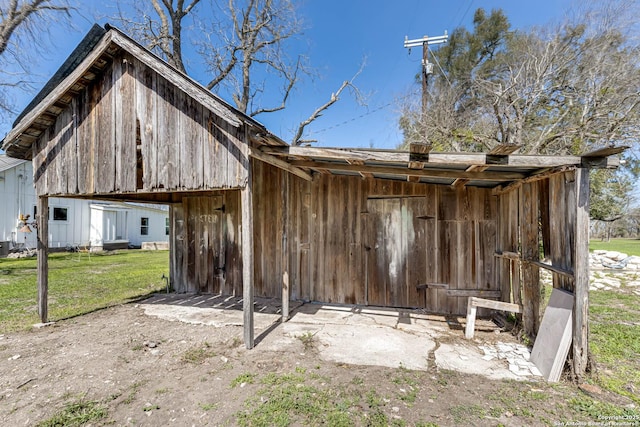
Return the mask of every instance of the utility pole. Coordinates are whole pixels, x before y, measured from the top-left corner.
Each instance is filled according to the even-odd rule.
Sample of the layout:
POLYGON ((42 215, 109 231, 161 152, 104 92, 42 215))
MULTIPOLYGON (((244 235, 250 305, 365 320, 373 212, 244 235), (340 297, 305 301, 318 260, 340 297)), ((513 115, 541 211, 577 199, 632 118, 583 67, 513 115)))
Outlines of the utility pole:
POLYGON ((423 38, 410 40, 405 35, 404 47, 410 49, 414 47, 422 46, 423 51, 422 54, 422 116, 424 122, 427 110, 428 76, 433 73, 433 64, 428 61, 428 49, 429 45, 441 44, 447 42, 448 38, 447 30, 442 36, 432 37, 424 36, 423 38))

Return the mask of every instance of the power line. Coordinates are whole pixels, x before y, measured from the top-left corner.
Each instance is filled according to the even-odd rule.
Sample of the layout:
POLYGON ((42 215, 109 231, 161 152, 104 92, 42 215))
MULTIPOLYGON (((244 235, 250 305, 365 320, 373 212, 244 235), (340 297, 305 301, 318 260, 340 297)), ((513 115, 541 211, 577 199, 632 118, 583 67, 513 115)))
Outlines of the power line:
POLYGON ((379 106, 364 113, 346 120, 327 127, 323 128, 319 130, 309 132, 309 136, 318 134, 349 124, 358 120, 364 118, 389 107, 397 104, 397 102, 416 95, 414 93, 410 93, 395 100, 379 106))
POLYGON ((435 61, 442 74, 445 78, 450 87, 452 87, 452 84, 448 78, 447 74, 445 72, 441 66, 437 57, 431 50, 432 49, 428 49, 432 52, 432 59, 433 57, 435 61))
POLYGON ((457 26, 458 27, 460 27, 463 21, 470 9, 474 1, 475 0, 470 0, 469 4, 465 12, 461 18, 457 26))

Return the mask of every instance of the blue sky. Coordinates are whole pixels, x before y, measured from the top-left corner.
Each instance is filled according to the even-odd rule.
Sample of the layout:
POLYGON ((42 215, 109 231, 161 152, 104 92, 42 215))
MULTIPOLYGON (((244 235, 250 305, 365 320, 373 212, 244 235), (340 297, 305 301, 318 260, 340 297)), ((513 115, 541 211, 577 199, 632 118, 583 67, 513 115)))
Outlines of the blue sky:
MULTIPOLYGON (((359 105, 347 92, 343 93, 341 100, 308 128, 308 137, 318 139, 317 146, 395 148, 403 138, 397 125, 399 113, 399 100, 418 90, 414 78, 420 67, 421 49, 413 49, 410 54, 403 46, 405 36, 414 39, 425 35, 438 36, 461 25, 470 27, 474 11, 479 7, 487 9, 500 8, 504 10, 514 29, 522 29, 562 20, 570 2, 566 0, 542 0, 536 1, 514 0, 450 0, 446 1, 418 0, 307 0, 299 3, 298 14, 305 22, 305 30, 295 44, 302 54, 306 54, 318 74, 318 78, 306 80, 292 95, 288 108, 280 113, 260 115, 255 117, 273 132, 287 141, 291 138, 299 122, 307 118, 316 107, 324 103, 343 81, 353 77, 366 57, 366 66, 355 82, 362 93, 367 94, 366 106, 359 105)), ((53 28, 51 32, 57 36, 47 59, 33 67, 38 73, 35 86, 39 89, 54 72, 74 48, 95 21, 89 16, 108 16, 114 13, 113 9, 104 8, 100 2, 83 2, 84 18, 77 19, 77 29, 53 28)), ((34 94, 15 93, 19 111, 26 106, 34 94)), ((8 124, 0 122, 0 136, 9 130, 8 124)), ((108 22, 108 18, 97 18, 99 25, 108 22)))

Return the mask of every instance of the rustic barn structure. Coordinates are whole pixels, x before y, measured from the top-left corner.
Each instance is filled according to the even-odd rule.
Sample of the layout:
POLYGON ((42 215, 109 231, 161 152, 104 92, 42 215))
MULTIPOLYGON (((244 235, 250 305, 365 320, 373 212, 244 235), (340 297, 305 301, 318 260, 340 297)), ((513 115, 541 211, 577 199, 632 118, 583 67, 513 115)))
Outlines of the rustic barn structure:
MULTIPOLYGON (((524 326, 531 337, 535 336, 540 319, 539 268, 552 270, 555 286, 574 292, 573 369, 579 376, 586 370, 587 356, 589 167, 617 167, 619 149, 605 149, 580 156, 528 156, 513 154, 518 147, 500 146, 489 153, 432 153, 427 145, 414 144, 409 151, 312 148, 289 146, 266 129, 167 64, 115 28, 95 26, 19 118, 1 145, 9 156, 32 160, 40 213, 47 211, 48 197, 71 197, 169 204, 170 208, 171 282, 176 292, 244 295, 245 345, 253 347, 253 295, 283 298, 283 319, 287 319, 289 299, 395 307, 421 307, 431 312, 458 315, 466 313, 467 298, 474 296, 512 302, 522 306, 524 326)), ((47 320, 47 221, 42 221, 39 230, 39 310, 43 322, 47 320)))

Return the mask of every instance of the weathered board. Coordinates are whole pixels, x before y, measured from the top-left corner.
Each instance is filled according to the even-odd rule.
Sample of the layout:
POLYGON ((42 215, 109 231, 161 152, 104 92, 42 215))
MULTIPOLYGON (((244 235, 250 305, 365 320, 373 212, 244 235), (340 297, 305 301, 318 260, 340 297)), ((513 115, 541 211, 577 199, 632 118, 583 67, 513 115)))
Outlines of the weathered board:
POLYGON ((247 156, 241 148, 244 143, 242 126, 236 128, 128 53, 117 53, 100 75, 77 94, 34 145, 34 163, 36 190, 38 195, 61 196, 86 195, 105 195, 155 192, 241 188, 247 184, 247 156))
POLYGON ((487 189, 463 188, 455 191, 433 185, 348 176, 318 174, 312 183, 305 181, 265 163, 254 162, 254 234, 256 295, 279 296, 286 263, 291 298, 326 302, 404 307, 422 307, 432 312, 459 314, 466 312, 467 296, 500 289, 495 280, 496 200, 487 189), (284 225, 280 188, 282 176, 289 180, 288 219, 284 225), (418 289, 418 285, 431 282, 448 283, 449 289, 418 289), (287 236, 287 263, 276 255, 281 253, 283 226, 287 236))

